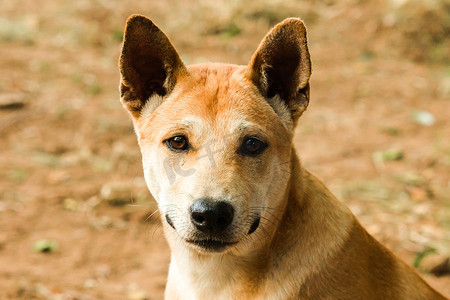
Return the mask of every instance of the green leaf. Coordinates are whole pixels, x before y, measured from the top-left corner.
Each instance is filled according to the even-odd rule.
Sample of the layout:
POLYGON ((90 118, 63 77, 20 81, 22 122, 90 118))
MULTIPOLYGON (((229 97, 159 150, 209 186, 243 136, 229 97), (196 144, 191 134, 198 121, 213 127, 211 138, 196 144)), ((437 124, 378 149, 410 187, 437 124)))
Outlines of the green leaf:
POLYGON ((402 160, 404 157, 404 155, 402 151, 394 149, 391 149, 387 150, 375 152, 373 155, 373 158, 374 162, 380 163, 381 162, 393 161, 402 160))
POLYGON ((55 252, 58 248, 58 244, 55 240, 47 239, 42 239, 34 243, 33 247, 34 251, 44 253, 48 253, 55 252))
POLYGON ((414 268, 418 268, 421 262, 426 256, 435 252, 436 252, 436 249, 428 247, 422 251, 418 253, 417 254, 414 260, 413 264, 414 268))

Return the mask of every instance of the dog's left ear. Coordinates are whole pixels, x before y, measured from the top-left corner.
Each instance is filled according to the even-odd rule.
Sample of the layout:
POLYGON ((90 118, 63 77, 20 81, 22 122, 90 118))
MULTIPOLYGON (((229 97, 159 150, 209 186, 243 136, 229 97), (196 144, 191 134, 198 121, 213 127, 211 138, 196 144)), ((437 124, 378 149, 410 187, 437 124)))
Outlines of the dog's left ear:
POLYGON ((292 119, 295 123, 307 107, 309 100, 309 80, 311 73, 311 63, 307 43, 307 38, 306 29, 303 22, 299 19, 295 18, 289 18, 275 26, 266 36, 253 56, 249 64, 250 75, 253 82, 258 88, 263 96, 268 99, 277 96, 286 104, 291 113, 292 119))

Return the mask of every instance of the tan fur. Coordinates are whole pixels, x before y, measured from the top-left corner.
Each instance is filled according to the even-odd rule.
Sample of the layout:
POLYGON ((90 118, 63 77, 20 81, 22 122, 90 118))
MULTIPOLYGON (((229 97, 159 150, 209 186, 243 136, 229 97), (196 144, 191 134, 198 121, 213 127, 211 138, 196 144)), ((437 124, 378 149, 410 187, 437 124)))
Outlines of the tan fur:
POLYGON ((165 299, 417 299, 446 299, 430 288, 410 267, 398 259, 366 232, 347 208, 334 197, 322 183, 302 167, 294 150, 292 141, 295 124, 308 105, 311 66, 303 22, 298 19, 288 19, 278 25, 265 37, 248 66, 209 63, 185 67, 167 37, 149 20, 141 16, 133 16, 128 21, 120 63, 122 102, 132 116, 143 158, 144 173, 149 189, 158 202, 165 231, 172 253, 165 299), (189 208, 195 200, 204 197, 227 201, 235 208, 234 218, 225 236, 227 241, 237 243, 218 253, 213 253, 187 242, 199 234, 190 221, 189 208), (238 150, 245 136, 252 135, 268 142, 268 149, 254 157, 242 155, 238 150), (190 144, 189 150, 181 153, 170 150, 164 142, 175 135, 187 136, 190 144), (248 233, 256 215, 261 217, 261 223, 254 233, 248 233), (173 227, 166 221, 165 216, 170 217, 173 227))

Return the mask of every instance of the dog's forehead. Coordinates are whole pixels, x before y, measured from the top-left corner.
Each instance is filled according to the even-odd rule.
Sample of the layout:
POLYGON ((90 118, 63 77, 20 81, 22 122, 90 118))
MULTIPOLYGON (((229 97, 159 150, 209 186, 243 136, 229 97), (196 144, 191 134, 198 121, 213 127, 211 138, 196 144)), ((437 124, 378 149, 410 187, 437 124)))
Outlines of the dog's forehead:
POLYGON ((282 124, 273 110, 248 77, 246 67, 226 64, 204 64, 189 66, 189 76, 180 79, 173 93, 162 103, 149 120, 143 121, 147 124, 143 128, 153 128, 159 131, 164 128, 180 126, 195 127, 200 124, 209 124, 216 128, 222 128, 229 132, 242 129, 263 130, 273 126, 275 131, 283 130, 282 124))
POLYGON ((183 99, 188 102, 193 102, 201 106, 199 108, 206 108, 210 110, 202 113, 207 114, 216 114, 224 111, 240 109, 245 111, 246 107, 264 105, 264 101, 256 102, 254 100, 260 98, 257 88, 248 77, 246 68, 242 66, 223 64, 215 64, 209 63, 205 64, 189 66, 189 74, 184 85, 183 99))

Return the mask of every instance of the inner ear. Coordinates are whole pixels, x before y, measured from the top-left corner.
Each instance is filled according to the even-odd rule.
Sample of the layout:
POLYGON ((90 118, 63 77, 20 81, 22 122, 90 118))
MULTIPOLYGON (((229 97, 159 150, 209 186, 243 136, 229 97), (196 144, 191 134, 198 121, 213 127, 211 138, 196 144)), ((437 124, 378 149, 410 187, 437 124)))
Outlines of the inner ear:
POLYGON ((171 92, 180 76, 187 73, 186 69, 178 54, 164 33, 146 17, 138 15, 134 15, 128 19, 124 35, 124 40, 119 63, 121 74, 121 85, 120 89, 122 102, 132 115, 133 117, 138 118, 142 109, 146 103, 154 95, 165 96, 171 92))
POLYGON ((249 66, 251 79, 258 88, 263 96, 270 98, 277 96, 285 103, 291 112, 292 118, 295 122, 306 108, 309 102, 309 80, 311 73, 311 63, 307 46, 306 28, 300 19, 290 18, 275 26, 266 36, 253 56, 249 66))
POLYGON ((267 82, 267 89, 266 96, 269 98, 279 95, 281 99, 289 99, 290 95, 295 92, 295 88, 296 84, 295 79, 295 75, 299 61, 298 53, 291 47, 287 47, 284 49, 280 49, 281 55, 273 57, 268 57, 268 62, 262 66, 261 71, 267 82))

